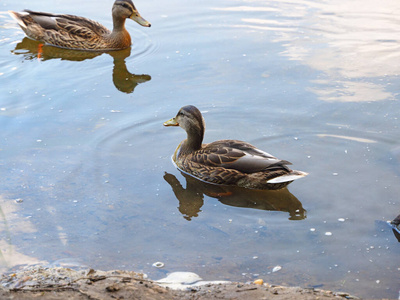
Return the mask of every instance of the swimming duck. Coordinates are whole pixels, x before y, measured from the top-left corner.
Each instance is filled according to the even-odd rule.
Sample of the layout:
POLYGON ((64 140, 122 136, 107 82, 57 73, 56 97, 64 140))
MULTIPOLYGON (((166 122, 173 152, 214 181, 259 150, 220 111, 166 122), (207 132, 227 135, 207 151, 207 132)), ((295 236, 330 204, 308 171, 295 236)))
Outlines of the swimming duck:
POLYGON ((113 25, 113 30, 111 31, 97 22, 83 17, 64 14, 56 14, 26 10, 19 12, 9 11, 9 13, 18 23, 27 36, 33 39, 44 42, 51 45, 63 48, 71 49, 99 51, 118 50, 127 48, 131 46, 131 38, 125 27, 125 20, 129 18, 146 27, 151 27, 150 23, 141 17, 131 0, 116 0, 113 5, 112 9, 113 25))
POLYGON ((234 185, 247 188, 256 189, 279 189, 285 187, 294 180, 309 175, 301 171, 292 170, 288 167, 291 163, 285 160, 281 160, 265 152, 246 142, 235 140, 221 140, 206 144, 202 144, 205 130, 205 123, 201 113, 195 106, 189 105, 181 108, 175 117, 165 122, 163 126, 179 126, 187 132, 187 138, 180 143, 174 153, 172 158, 174 163, 180 170, 206 182, 225 185, 234 185))

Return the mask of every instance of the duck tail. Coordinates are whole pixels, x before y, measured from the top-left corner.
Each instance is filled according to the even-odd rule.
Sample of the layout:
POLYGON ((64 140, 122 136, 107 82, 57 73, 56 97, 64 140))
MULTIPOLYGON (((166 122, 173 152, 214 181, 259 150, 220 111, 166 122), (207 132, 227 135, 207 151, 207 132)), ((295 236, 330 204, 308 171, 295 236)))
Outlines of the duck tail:
POLYGON ((304 177, 308 175, 308 173, 300 171, 294 170, 293 169, 290 173, 279 176, 271 179, 266 182, 274 184, 277 183, 281 183, 293 181, 304 177))
POLYGON ((15 20, 17 21, 17 22, 21 27, 26 29, 27 27, 25 23, 23 22, 22 17, 24 14, 28 14, 26 13, 20 13, 9 10, 8 12, 11 17, 15 20))

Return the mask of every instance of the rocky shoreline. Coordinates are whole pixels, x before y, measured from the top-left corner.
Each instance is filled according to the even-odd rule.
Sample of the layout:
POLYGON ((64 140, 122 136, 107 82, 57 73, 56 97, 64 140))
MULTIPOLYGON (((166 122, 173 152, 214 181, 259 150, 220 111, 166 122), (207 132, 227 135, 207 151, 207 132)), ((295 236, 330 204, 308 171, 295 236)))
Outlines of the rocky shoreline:
POLYGON ((254 281, 257 283, 237 283, 229 282, 221 283, 205 282, 198 284, 182 283, 178 289, 169 287, 167 282, 163 280, 163 286, 158 282, 147 279, 146 275, 129 271, 102 271, 90 269, 77 271, 72 269, 60 267, 52 268, 33 266, 16 273, 2 275, 1 280, 0 299, 31 299, 38 298, 47 300, 60 299, 97 299, 101 300, 116 299, 150 299, 154 300, 173 299, 193 300, 214 299, 298 299, 302 300, 309 299, 359 299, 346 293, 296 287, 286 287, 264 283, 260 280, 254 281))

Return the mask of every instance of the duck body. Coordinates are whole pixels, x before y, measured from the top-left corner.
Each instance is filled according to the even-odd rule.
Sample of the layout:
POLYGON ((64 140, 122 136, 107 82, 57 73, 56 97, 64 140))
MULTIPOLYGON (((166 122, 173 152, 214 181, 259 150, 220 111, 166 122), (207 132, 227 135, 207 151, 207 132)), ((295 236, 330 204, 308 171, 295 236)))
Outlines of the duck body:
POLYGON ((254 189, 280 189, 285 187, 294 180, 305 176, 308 174, 300 171, 292 170, 287 166, 292 163, 277 158, 268 153, 258 149, 254 146, 246 142, 235 140, 221 140, 206 144, 202 144, 205 127, 204 120, 200 112, 196 107, 190 105, 181 108, 176 117, 164 123, 165 126, 179 126, 186 130, 187 134, 187 138, 179 144, 172 158, 177 167, 182 171, 191 175, 203 181, 215 184, 232 185, 254 189))
POLYGON ((45 43, 51 45, 63 48, 72 49, 94 51, 121 50, 131 46, 131 38, 125 27, 125 21, 128 17, 143 26, 149 27, 152 25, 141 17, 131 0, 118 0, 114 2, 112 11, 113 21, 113 29, 112 31, 95 21, 83 17, 65 14, 56 14, 26 10, 22 12, 9 11, 9 13, 18 23, 27 36, 31 38, 45 43))

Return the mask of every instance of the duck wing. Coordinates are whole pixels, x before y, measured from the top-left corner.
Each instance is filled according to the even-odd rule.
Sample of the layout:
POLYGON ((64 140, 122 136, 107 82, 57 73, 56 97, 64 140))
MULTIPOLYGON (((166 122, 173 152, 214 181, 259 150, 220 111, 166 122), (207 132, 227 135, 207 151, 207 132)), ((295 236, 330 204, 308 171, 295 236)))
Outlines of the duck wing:
POLYGON ((249 143, 235 140, 223 140, 204 145, 202 149, 196 152, 193 156, 193 161, 211 167, 220 167, 228 169, 233 169, 245 173, 254 173, 269 170, 282 170, 291 171, 286 165, 290 165, 292 163, 277 158, 268 153, 258 149, 249 143))
POLYGON ((46 30, 53 30, 58 31, 62 30, 66 32, 71 35, 85 39, 93 38, 100 35, 109 34, 110 32, 106 27, 95 21, 82 17, 72 15, 62 14, 55 14, 43 12, 39 12, 28 10, 24 11, 29 14, 33 21, 46 30))

